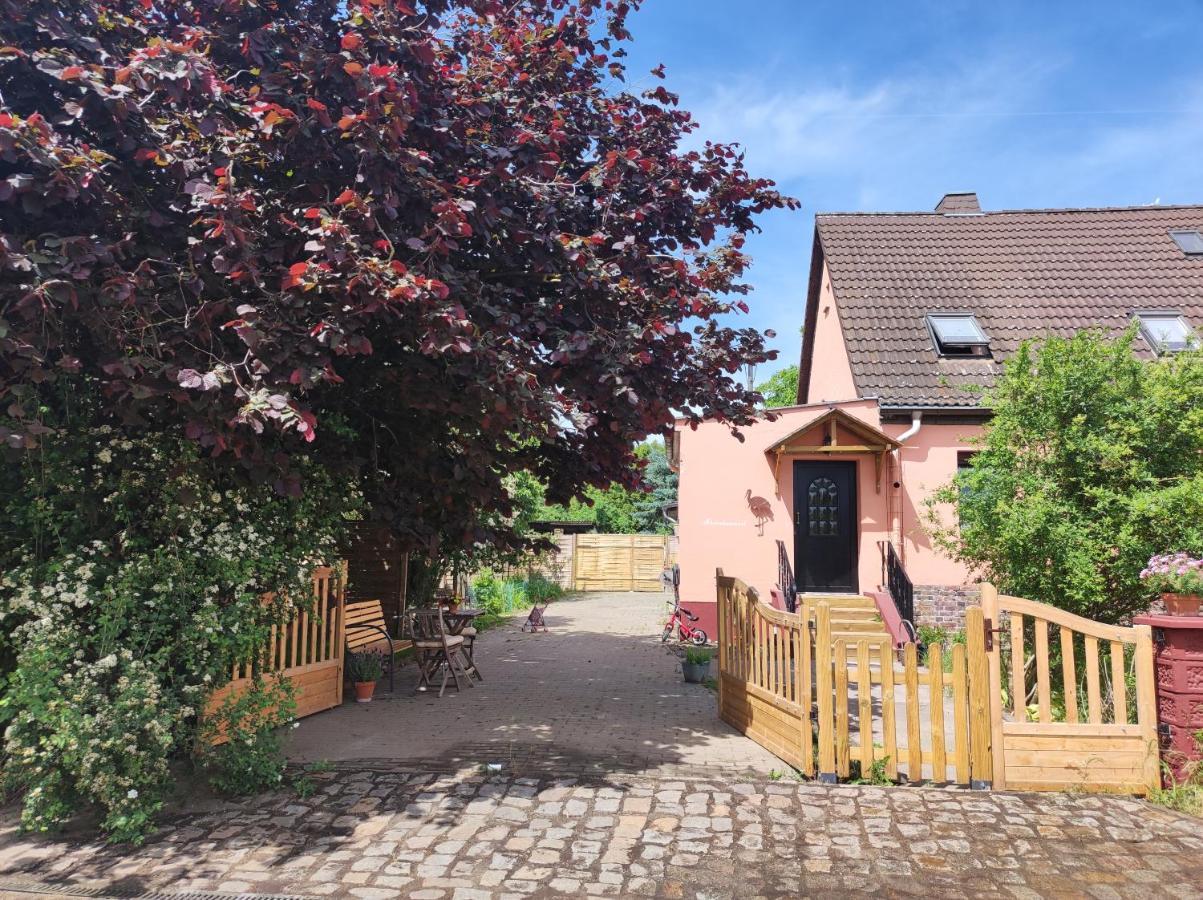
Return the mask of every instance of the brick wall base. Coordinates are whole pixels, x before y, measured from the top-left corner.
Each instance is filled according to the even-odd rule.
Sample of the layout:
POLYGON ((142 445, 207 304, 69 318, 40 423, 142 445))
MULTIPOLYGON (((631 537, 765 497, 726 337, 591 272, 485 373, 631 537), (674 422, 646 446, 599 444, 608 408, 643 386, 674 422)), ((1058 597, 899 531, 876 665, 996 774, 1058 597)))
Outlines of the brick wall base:
POLYGON ((914 593, 916 625, 924 625, 940 627, 952 632, 963 630, 965 609, 980 602, 980 590, 977 586, 914 585, 914 593))

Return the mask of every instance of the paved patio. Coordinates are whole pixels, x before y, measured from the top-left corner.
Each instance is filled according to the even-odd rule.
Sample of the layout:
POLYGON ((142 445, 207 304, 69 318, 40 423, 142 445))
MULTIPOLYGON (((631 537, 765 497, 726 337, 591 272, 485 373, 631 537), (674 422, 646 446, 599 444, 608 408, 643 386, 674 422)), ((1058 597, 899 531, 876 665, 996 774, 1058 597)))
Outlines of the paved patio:
POLYGON ((143 848, 111 847, 88 837, 38 838, 19 835, 12 807, 0 814, 0 897, 65 896, 164 896, 185 891, 366 900, 640 896, 683 898, 849 896, 1203 898, 1203 822, 1128 798, 1059 794, 1028 795, 919 788, 830 787, 768 776, 781 762, 715 720, 713 696, 704 687, 683 685, 673 656, 658 642, 660 598, 646 595, 607 595, 553 605, 551 635, 522 635, 504 627, 482 637, 478 655, 487 682, 461 695, 411 697, 412 667, 394 694, 366 707, 349 706, 305 720, 291 747, 295 760, 335 759, 335 769, 312 776, 317 792, 305 798, 288 789, 236 802, 187 800, 143 848), (483 769, 490 761, 504 764, 497 774, 483 769))
POLYGON ((441 700, 436 693, 413 694, 417 678, 414 664, 398 670, 396 692, 378 692, 371 705, 353 704, 303 720, 290 740, 289 755, 297 761, 431 760, 440 764, 502 762, 511 767, 536 765, 545 770, 683 773, 694 767, 732 769, 763 774, 788 768, 776 757, 716 718, 715 695, 704 686, 684 683, 674 646, 662 644, 659 637, 668 614, 663 593, 594 593, 552 603, 547 616, 549 633, 526 634, 517 627, 526 616, 481 635, 475 654, 486 681, 459 694, 451 686, 441 700))

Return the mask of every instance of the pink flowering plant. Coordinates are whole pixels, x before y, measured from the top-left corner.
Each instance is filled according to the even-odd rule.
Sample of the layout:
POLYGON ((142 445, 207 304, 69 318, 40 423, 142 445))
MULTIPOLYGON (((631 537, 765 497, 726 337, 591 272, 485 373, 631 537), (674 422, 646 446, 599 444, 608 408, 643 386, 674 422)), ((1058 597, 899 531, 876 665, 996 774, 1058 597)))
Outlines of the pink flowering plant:
POLYGON ((1197 557, 1183 551, 1177 553, 1157 555, 1150 558, 1146 567, 1140 574, 1141 580, 1159 593, 1171 593, 1193 595, 1203 595, 1203 557, 1197 557))

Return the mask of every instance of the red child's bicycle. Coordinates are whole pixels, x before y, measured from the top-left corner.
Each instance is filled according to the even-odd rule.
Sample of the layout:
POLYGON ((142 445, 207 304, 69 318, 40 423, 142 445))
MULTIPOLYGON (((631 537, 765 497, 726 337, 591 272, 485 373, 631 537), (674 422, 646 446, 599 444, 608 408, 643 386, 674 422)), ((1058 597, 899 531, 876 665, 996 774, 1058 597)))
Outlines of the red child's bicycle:
POLYGON ((662 642, 667 642, 672 636, 674 629, 678 631, 679 640, 691 642, 697 646, 707 645, 708 637, 705 631, 700 628, 695 628, 689 623, 698 621, 699 617, 693 614, 688 610, 681 607, 679 592, 679 566, 674 566, 672 572, 672 583, 674 591, 674 598, 671 616, 665 625, 662 635, 662 642))

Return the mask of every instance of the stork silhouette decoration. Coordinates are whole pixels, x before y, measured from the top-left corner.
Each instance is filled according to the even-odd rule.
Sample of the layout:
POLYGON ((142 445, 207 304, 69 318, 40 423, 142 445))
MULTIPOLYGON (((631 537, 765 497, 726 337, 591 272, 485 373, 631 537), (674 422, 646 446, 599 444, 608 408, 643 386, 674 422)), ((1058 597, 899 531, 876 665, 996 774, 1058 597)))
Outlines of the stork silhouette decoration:
POLYGON ((749 508, 756 520, 759 536, 763 536, 765 522, 775 519, 771 503, 763 497, 753 495, 751 489, 747 489, 745 497, 749 508))

